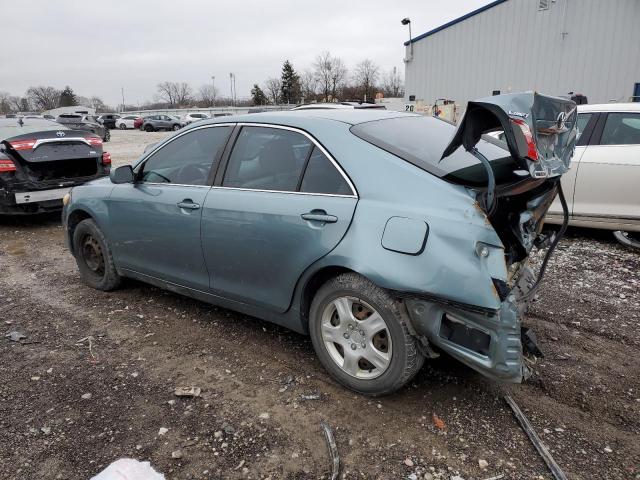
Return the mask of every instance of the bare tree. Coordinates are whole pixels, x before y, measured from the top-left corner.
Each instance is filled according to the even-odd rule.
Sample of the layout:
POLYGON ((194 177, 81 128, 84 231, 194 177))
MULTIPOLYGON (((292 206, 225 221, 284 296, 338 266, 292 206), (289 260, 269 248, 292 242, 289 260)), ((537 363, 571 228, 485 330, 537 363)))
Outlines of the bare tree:
POLYGON ((218 89, 212 85, 206 84, 200 87, 198 91, 197 98, 201 103, 203 107, 213 107, 218 96, 218 89))
POLYGON ((328 51, 326 51, 317 56, 313 66, 316 79, 324 101, 331 101, 337 99, 343 86, 347 76, 347 70, 342 60, 337 57, 332 57, 328 51))
POLYGON ((382 86, 384 95, 388 97, 402 97, 404 94, 404 88, 402 80, 400 75, 396 67, 392 67, 394 68, 388 72, 383 76, 382 81, 382 86))
POLYGON ((191 100, 192 94, 192 88, 185 82, 170 82, 166 81, 158 84, 157 87, 157 97, 162 101, 166 103, 171 107, 179 107, 186 104, 191 100))
POLYGON ((36 87, 30 87, 26 92, 26 97, 32 107, 38 110, 50 110, 58 107, 61 91, 49 86, 40 86, 36 87))
POLYGON ((96 96, 93 96, 88 99, 89 105, 98 111, 104 112, 105 111, 109 109, 110 109, 103 101, 100 97, 96 96))
POLYGON ((8 92, 0 91, 0 113, 6 114, 7 113, 11 113, 12 109, 11 104, 11 96, 8 92))
POLYGON ((376 86, 379 76, 379 68, 371 59, 366 59, 357 64, 354 74, 354 83, 361 93, 364 100, 372 101, 375 97, 376 86))
POLYGON ((300 80, 301 92, 303 97, 305 101, 309 101, 314 100, 317 94, 318 86, 319 84, 315 72, 309 70, 305 70, 300 76, 300 80))
POLYGON ((272 78, 267 79, 264 85, 264 89, 267 93, 268 98, 274 105, 278 104, 279 99, 281 94, 282 84, 280 79, 275 77, 270 77, 272 78))

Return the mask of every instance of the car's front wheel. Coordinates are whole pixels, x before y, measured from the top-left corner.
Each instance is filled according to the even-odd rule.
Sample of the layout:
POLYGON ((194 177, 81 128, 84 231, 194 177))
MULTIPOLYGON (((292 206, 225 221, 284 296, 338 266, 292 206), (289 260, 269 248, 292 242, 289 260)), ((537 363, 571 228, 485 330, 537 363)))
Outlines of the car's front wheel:
POLYGON ((111 136, 110 131, 109 129, 105 129, 104 137, 103 138, 103 142, 109 142, 111 136))
POLYGON ((144 127, 144 130, 147 132, 152 132, 154 131, 154 127, 148 124, 144 127))
POLYGON ((125 123, 121 123, 119 126, 120 129, 122 130, 126 130, 127 128, 126 124, 125 123))
POLYGON ((75 229, 73 235, 73 249, 75 258, 83 281, 92 287, 99 290, 108 291, 115 289, 121 284, 121 278, 117 272, 113 260, 111 250, 103 233, 93 219, 85 219, 78 224, 75 229))
POLYGON ((317 292, 310 310, 310 333, 314 348, 322 364, 336 380, 345 386, 360 393, 375 396, 389 394, 405 385, 421 368, 424 358, 417 348, 416 340, 409 332, 407 325, 408 320, 403 306, 386 291, 358 274, 348 273, 336 277, 324 284, 317 292))
POLYGON ((174 124, 172 128, 174 132, 175 131, 176 131, 180 129, 182 127, 178 124, 174 124))

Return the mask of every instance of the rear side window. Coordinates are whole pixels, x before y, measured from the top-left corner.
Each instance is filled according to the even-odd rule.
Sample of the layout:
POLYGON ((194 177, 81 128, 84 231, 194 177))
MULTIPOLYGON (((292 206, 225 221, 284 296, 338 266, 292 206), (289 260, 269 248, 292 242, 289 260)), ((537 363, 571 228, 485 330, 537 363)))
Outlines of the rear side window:
POLYGON ((636 145, 640 144, 640 114, 636 113, 609 113, 606 120, 600 143, 602 145, 636 145))
POLYGON ((206 185, 214 163, 219 157, 225 146, 232 127, 213 127, 195 130, 180 136, 171 141, 149 157, 142 166, 139 176, 141 181, 152 183, 163 183, 189 185, 206 185))
POLYGON ((579 139, 581 135, 584 131, 586 127, 593 115, 592 113, 580 113, 577 117, 577 123, 578 137, 579 139))
POLYGON ((323 152, 319 148, 315 147, 309 159, 302 181, 300 190, 301 192, 342 195, 348 195, 352 194, 351 189, 341 174, 323 152))
POLYGON ((243 127, 237 139, 230 157, 223 182, 223 186, 261 190, 288 191, 296 191, 304 166, 313 146, 310 140, 302 134, 286 130, 266 127, 243 127))

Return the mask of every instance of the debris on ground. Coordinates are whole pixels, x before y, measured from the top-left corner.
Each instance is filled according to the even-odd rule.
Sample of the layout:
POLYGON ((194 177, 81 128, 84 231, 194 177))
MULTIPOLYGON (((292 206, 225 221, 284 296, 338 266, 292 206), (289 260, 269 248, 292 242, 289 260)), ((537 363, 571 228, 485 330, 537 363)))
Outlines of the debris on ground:
POLYGON ((88 400, 92 398, 92 394, 90 393, 86 393, 82 395, 81 394, 81 399, 86 400, 88 400))
POLYGON ((324 421, 321 421, 321 426, 325 435, 326 440, 328 445, 329 451, 332 461, 332 471, 331 480, 335 480, 338 478, 340 466, 340 461, 338 452, 337 447, 333 433, 330 426, 324 421))
POLYGON ((6 334, 5 337, 14 342, 19 342, 22 340, 27 338, 27 337, 24 333, 17 331, 13 331, 6 334))
POLYGON ((180 459, 184 456, 183 455, 181 450, 176 450, 171 453, 171 457, 174 459, 180 459))
POLYGON ((174 392, 175 395, 179 397, 199 397, 201 393, 201 387, 186 386, 181 387, 177 387, 174 392))
POLYGON ((404 460, 404 464, 408 467, 412 467, 414 466, 414 462, 409 458, 407 458, 404 460))
POLYGON ((528 420, 516 403, 509 395, 505 395, 504 398, 508 405, 509 405, 521 426, 547 465, 556 480, 567 480, 567 478, 546 447, 540 439, 528 420))
POLYGON ((483 459, 479 459, 478 462, 479 467, 484 470, 485 469, 488 467, 488 463, 487 461, 483 459))
POLYGON ((437 429, 441 431, 445 431, 447 427, 446 428, 446 423, 439 417, 434 413, 432 415, 432 420, 437 429))
POLYGON ((134 459, 127 458, 123 458, 113 462, 102 471, 89 480, 165 480, 164 476, 151 467, 150 462, 141 462, 134 459))
POLYGON ((162 427, 160 429, 159 427, 158 435, 160 435, 161 436, 166 434, 169 430, 168 428, 162 427))
POLYGON ((302 394, 300 398, 301 398, 302 401, 319 400, 321 398, 321 394, 319 393, 313 393, 311 394, 302 394))

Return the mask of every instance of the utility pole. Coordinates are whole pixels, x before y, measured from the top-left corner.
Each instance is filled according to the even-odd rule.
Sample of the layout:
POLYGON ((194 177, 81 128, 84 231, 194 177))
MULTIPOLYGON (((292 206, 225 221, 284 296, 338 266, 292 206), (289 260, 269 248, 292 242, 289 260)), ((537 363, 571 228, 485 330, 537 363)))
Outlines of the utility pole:
POLYGON ((121 87, 122 103, 122 107, 121 112, 124 111, 125 107, 124 92, 124 87, 121 87))
POLYGON ((216 95, 215 86, 215 76, 213 76, 211 77, 212 81, 212 85, 213 89, 212 93, 213 97, 213 108, 215 108, 216 95))
POLYGON ((234 107, 238 108, 237 107, 237 98, 236 81, 235 83, 236 77, 234 73, 233 76, 233 82, 234 100, 234 107))
POLYGON ((233 73, 229 73, 230 83, 230 100, 233 107, 233 73))

